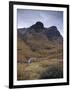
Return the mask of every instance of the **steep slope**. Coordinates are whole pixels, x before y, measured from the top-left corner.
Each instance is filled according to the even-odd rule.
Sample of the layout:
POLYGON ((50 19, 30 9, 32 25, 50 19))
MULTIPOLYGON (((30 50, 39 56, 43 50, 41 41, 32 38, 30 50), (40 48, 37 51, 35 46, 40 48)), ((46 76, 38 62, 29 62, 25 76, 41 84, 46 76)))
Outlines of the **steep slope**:
MULTIPOLYGON (((61 37, 59 30, 58 32, 57 27, 54 26, 47 28, 44 27, 43 23, 39 22, 37 22, 37 23, 33 25, 28 28, 24 29, 26 28, 20 29, 18 29, 18 38, 20 38, 21 39, 20 43, 20 47, 18 48, 21 48, 23 46, 22 50, 23 50, 23 57, 25 54, 24 53, 25 51, 23 49, 27 48, 25 47, 28 46, 29 49, 26 49, 27 55, 26 59, 28 56, 29 58, 33 57, 37 57, 37 58, 41 57, 42 58, 46 57, 51 58, 63 58, 63 48, 62 50, 63 46, 63 40, 62 35, 61 37), (23 43, 21 45, 21 40, 23 43), (26 45, 24 45, 25 43, 26 45)), ((21 54, 20 52, 19 54, 21 54)))

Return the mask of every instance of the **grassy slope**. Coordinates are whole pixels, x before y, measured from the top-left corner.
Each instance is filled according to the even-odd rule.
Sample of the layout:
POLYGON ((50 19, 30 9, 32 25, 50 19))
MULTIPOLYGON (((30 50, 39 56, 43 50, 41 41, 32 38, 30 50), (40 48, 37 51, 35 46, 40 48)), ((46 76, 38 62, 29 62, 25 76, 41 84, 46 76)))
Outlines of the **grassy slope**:
POLYGON ((42 36, 39 40, 38 38, 34 39, 35 38, 35 34, 34 37, 30 39, 30 36, 28 41, 27 39, 27 43, 26 43, 22 40, 19 38, 18 39, 17 46, 18 50, 17 55, 18 60, 17 71, 17 79, 20 80, 25 80, 38 79, 53 78, 58 78, 63 76, 63 71, 62 73, 63 69, 63 66, 62 55, 63 57, 62 52, 62 46, 58 46, 58 48, 56 44, 50 42, 48 43, 48 41, 44 38, 46 37, 42 38, 42 36), (36 58, 40 57, 42 58, 46 57, 47 59, 48 60, 44 60, 37 62, 39 61, 35 62, 30 63, 32 64, 24 63, 24 60, 26 63, 28 59, 32 57, 36 57, 36 58), (41 41, 42 39, 42 43, 41 41), (46 41, 47 43, 45 43, 46 41))

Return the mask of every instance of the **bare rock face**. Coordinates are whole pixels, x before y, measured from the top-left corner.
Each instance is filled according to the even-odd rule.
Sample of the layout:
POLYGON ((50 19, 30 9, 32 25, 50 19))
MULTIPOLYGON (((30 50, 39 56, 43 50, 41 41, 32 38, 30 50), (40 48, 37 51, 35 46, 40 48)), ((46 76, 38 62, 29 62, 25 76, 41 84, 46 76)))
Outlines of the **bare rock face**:
POLYGON ((44 28, 44 26, 42 22, 36 22, 36 24, 32 25, 30 28, 35 30, 35 32, 41 32, 44 28))
POLYGON ((43 29, 44 27, 43 23, 42 22, 38 22, 35 24, 36 30, 38 28, 43 29))
POLYGON ((50 27, 49 27, 46 33, 45 33, 49 39, 50 40, 55 40, 59 38, 60 37, 62 37, 56 26, 52 26, 50 27))

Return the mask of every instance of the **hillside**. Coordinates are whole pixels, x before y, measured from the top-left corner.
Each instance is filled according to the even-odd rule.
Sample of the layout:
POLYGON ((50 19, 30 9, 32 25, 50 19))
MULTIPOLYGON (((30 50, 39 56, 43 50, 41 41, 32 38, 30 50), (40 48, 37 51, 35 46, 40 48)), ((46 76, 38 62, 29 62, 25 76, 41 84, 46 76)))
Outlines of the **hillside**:
MULTIPOLYGON (((38 22, 37 23, 33 25, 28 28, 24 28, 18 29, 17 34, 17 53, 18 67, 18 71, 19 73, 19 69, 22 68, 26 63, 26 66, 24 67, 24 71, 26 68, 31 69, 29 68, 33 66, 33 65, 33 63, 35 67, 37 62, 38 67, 40 68, 40 64, 41 62, 42 64, 41 63, 42 67, 43 65, 47 67, 44 68, 47 69, 48 64, 51 63, 50 66, 51 64, 55 66, 57 65, 54 65, 54 61, 56 64, 62 62, 63 56, 63 38, 58 30, 56 26, 52 26, 48 28, 45 28, 43 24, 44 23, 38 22), (31 64, 32 66, 29 66, 28 68, 28 61, 31 57, 32 58, 31 61, 32 63, 31 64), (20 64, 20 63, 24 65, 21 67, 20 64), (45 61, 47 64, 44 65, 45 61)), ((42 69, 39 69, 43 71, 43 66, 42 68, 41 66, 42 69)), ((18 78, 20 81, 21 77, 20 79, 18 75, 18 78)), ((29 79, 33 79, 28 77, 30 76, 27 76, 29 79)), ((38 78, 36 77, 37 78, 32 78, 34 79, 38 78)), ((59 66, 62 67, 62 65, 59 66)), ((36 70, 35 71, 36 73, 36 70)))

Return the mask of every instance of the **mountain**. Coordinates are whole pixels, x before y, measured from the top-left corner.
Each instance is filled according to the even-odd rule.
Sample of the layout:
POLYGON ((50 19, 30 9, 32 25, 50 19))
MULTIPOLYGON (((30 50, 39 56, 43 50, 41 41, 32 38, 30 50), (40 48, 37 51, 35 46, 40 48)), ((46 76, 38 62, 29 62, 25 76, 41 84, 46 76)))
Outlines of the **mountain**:
POLYGON ((48 38, 46 39, 53 40, 57 40, 59 37, 62 42, 63 39, 61 35, 56 26, 52 26, 48 28, 45 28, 42 22, 37 22, 37 23, 33 25, 28 28, 26 28, 18 29, 18 35, 20 35, 24 37, 25 36, 27 36, 27 34, 35 34, 35 33, 40 35, 45 36, 48 38))
POLYGON ((56 26, 52 26, 48 28, 44 27, 44 24, 41 22, 37 22, 28 28, 19 28, 17 31, 17 80, 27 80, 48 79, 54 79, 63 78, 63 38, 58 30, 56 26))
POLYGON ((18 46, 18 55, 19 61, 21 57, 24 58, 36 57, 39 58, 37 57, 45 58, 43 57, 52 58, 63 58, 63 38, 58 30, 56 26, 52 26, 48 28, 44 27, 44 24, 41 22, 36 22, 36 23, 28 28, 22 28, 17 30, 17 34, 18 40, 17 38, 18 46))

